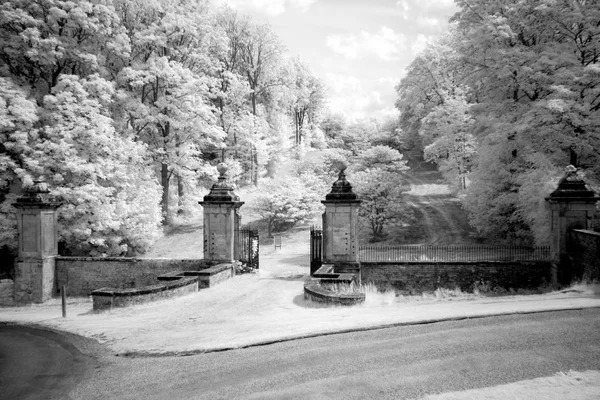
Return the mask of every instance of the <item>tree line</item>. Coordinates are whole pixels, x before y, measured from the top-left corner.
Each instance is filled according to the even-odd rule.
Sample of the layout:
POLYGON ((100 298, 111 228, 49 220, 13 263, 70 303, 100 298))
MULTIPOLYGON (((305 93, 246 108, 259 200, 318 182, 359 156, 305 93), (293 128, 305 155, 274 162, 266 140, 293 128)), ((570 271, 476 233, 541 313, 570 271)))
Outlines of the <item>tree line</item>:
POLYGON ((423 148, 426 158, 436 163, 448 182, 460 190, 464 206, 469 213, 470 223, 484 236, 515 242, 548 244, 550 230, 548 210, 543 200, 556 186, 565 166, 573 163, 594 187, 600 179, 600 8, 594 0, 455 0, 460 10, 452 19, 447 34, 427 46, 408 67, 406 75, 396 87, 398 95, 396 105, 400 112, 400 127, 412 143, 423 148))
POLYGON ((398 128, 398 119, 393 117, 382 121, 373 118, 349 121, 341 114, 326 112, 317 121, 324 140, 313 143, 312 148, 300 146, 294 153, 289 166, 289 173, 272 178, 264 179, 255 196, 247 203, 247 207, 260 217, 268 236, 275 232, 285 231, 299 222, 314 222, 313 218, 325 210, 321 202, 329 192, 341 169, 345 167, 345 172, 355 192, 362 201, 359 210, 359 218, 362 234, 361 239, 371 241, 394 240, 404 234, 403 230, 409 222, 415 223, 413 210, 403 200, 404 193, 411 188, 404 180, 404 173, 409 169, 402 153, 407 148, 398 128))
POLYGON ((10 0, 0 5, 0 226, 0 247, 16 248, 16 218, 12 204, 34 180, 43 179, 61 202, 60 235, 64 254, 109 255, 133 255, 145 251, 160 234, 162 224, 167 224, 198 200, 197 188, 216 179, 216 163, 228 163, 231 179, 241 184, 257 184, 259 177, 272 175, 279 160, 281 147, 290 139, 297 145, 324 139, 316 121, 325 101, 324 86, 305 63, 287 55, 285 47, 268 24, 259 23, 228 8, 211 9, 207 2, 191 0, 84 0, 75 2, 56 0, 10 0))

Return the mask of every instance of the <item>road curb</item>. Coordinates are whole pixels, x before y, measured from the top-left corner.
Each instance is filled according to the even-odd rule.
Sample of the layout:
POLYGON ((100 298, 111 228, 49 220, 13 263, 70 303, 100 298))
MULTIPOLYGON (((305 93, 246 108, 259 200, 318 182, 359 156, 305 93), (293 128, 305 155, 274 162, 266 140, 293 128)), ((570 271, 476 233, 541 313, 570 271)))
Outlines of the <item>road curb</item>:
POLYGON ((588 306, 581 306, 570 308, 561 308, 538 310, 502 312, 491 314, 485 314, 466 316, 458 316, 417 321, 401 322, 377 325, 368 327, 350 328, 337 330, 333 331, 300 335, 268 340, 260 341, 239 346, 224 346, 205 349, 200 349, 184 351, 151 352, 137 351, 114 354, 118 357, 133 358, 182 357, 221 352, 265 346, 280 343, 304 339, 350 333, 378 330, 397 327, 409 326, 426 325, 444 322, 468 320, 473 319, 481 319, 502 316, 536 314, 553 312, 568 311, 579 311, 590 309, 600 308, 600 305, 592 305, 588 306))

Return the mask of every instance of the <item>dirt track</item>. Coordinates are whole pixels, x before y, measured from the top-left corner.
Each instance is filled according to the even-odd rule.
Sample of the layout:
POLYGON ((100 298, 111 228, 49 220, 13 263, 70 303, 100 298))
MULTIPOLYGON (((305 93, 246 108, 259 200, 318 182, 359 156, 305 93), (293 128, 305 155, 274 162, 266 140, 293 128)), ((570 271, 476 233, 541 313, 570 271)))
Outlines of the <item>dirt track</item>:
POLYGON ((436 187, 441 189, 445 184, 441 175, 437 170, 434 164, 424 161, 422 152, 414 150, 403 153, 411 169, 404 176, 407 182, 411 184, 411 191, 405 195, 405 199, 416 211, 424 229, 422 235, 409 244, 449 245, 470 244, 477 243, 474 230, 469 226, 467 215, 455 194, 442 192, 429 194, 427 190, 419 190, 420 187, 436 187))

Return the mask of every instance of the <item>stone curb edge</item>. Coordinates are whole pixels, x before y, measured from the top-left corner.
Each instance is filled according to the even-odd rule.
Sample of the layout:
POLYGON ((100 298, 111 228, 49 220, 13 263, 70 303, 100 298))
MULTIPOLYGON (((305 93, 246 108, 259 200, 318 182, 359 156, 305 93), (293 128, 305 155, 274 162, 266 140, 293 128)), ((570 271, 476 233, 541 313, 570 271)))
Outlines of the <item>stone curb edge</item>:
POLYGON ((525 311, 504 312, 495 314, 483 314, 468 316, 460 316, 417 321, 403 322, 376 325, 368 327, 352 328, 343 329, 327 332, 314 333, 261 341, 257 341, 253 343, 236 346, 226 346, 185 351, 177 351, 155 352, 136 351, 114 354, 118 357, 135 358, 176 357, 181 357, 243 349, 263 346, 297 340, 348 333, 369 331, 406 326, 426 325, 443 322, 456 321, 487 318, 499 316, 535 314, 540 313, 567 311, 573 311, 600 308, 600 305, 593 305, 589 306, 580 306, 569 308, 560 308, 539 310, 525 311))
MULTIPOLYGON (((573 311, 600 308, 600 305, 591 305, 589 306, 581 306, 569 308, 558 308, 539 310, 506 312, 494 314, 483 314, 468 316, 460 316, 417 321, 403 322, 376 325, 368 327, 352 328, 343 329, 327 332, 314 333, 261 341, 238 346, 226 346, 185 351, 174 351, 156 352, 136 351, 120 353, 113 353, 115 357, 134 358, 182 357, 221 352, 264 346, 291 341, 356 332, 361 332, 406 326, 426 325, 444 322, 487 318, 499 316, 522 315, 566 311, 573 311)), ((86 341, 90 341, 95 342, 98 346, 105 347, 110 354, 111 350, 107 345, 94 338, 36 323, 20 322, 16 321, 0 321, 0 326, 23 326, 52 332, 70 337, 78 337, 86 341)), ((83 353, 89 353, 89 352, 79 349, 83 353)))

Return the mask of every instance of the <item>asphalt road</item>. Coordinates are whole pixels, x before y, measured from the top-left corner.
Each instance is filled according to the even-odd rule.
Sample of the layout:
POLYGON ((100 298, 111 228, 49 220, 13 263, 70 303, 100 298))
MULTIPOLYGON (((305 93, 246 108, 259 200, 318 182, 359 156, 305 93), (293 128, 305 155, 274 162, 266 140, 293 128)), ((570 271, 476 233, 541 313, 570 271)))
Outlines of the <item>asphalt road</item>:
POLYGON ((231 351, 183 357, 129 358, 110 356, 102 361, 103 367, 97 370, 92 378, 79 386, 72 395, 76 399, 230 399, 238 398, 259 399, 388 399, 417 398, 421 395, 489 386, 552 375, 560 371, 600 370, 600 309, 497 317, 385 329, 313 338, 231 351))
POLYGON ((71 390, 82 380, 89 377, 96 363, 95 359, 81 353, 72 343, 69 337, 49 331, 25 327, 0 325, 0 399, 12 400, 27 399, 64 399, 71 390))

